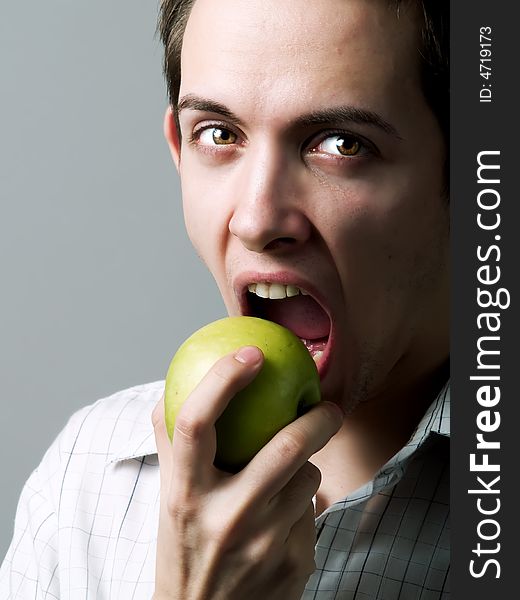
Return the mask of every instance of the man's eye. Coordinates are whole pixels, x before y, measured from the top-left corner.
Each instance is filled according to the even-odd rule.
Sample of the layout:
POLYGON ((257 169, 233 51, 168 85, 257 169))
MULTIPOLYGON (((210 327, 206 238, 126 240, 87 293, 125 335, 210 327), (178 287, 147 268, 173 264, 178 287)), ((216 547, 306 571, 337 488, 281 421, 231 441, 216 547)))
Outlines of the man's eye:
POLYGON ((237 138, 236 134, 224 128, 210 127, 201 131, 198 137, 199 144, 210 146, 213 145, 228 145, 236 143, 237 138))
POLYGON ((359 140, 352 136, 344 134, 336 134, 326 138, 316 147, 316 151, 338 156, 354 156, 360 152, 362 145, 359 140))

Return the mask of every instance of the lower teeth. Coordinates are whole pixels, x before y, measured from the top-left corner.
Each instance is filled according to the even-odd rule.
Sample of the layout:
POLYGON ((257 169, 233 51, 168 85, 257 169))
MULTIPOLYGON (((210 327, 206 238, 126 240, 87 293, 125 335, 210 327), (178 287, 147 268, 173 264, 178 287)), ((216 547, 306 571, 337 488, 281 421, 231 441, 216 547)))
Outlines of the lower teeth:
POLYGON ((312 357, 316 364, 317 364, 322 357, 324 352, 322 351, 317 351, 313 353, 312 352, 312 357))

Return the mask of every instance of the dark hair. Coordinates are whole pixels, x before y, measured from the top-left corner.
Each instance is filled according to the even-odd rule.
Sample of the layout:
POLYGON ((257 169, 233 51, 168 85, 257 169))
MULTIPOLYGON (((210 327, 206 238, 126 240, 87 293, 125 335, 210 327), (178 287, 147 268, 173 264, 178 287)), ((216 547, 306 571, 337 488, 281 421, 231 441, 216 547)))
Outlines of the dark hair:
MULTIPOLYGON (((449 0, 386 0, 394 5, 398 15, 402 6, 416 5, 420 22, 420 40, 421 80, 425 98, 436 116, 446 140, 449 132, 449 0)), ((181 54, 183 38, 188 19, 195 0, 162 0, 158 23, 158 31, 165 49, 164 60, 164 73, 166 78, 169 100, 177 121, 177 105, 181 79, 181 54)))

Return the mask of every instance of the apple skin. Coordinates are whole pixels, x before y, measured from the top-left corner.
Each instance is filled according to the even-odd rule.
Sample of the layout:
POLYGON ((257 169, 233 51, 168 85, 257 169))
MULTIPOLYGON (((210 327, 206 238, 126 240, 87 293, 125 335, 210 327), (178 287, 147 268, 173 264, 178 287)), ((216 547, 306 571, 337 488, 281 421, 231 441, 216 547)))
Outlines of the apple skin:
POLYGON ((168 435, 172 439, 176 417, 182 404, 217 360, 243 346, 256 346, 262 350, 265 360, 259 373, 249 385, 233 397, 216 424, 217 444, 215 464, 218 468, 235 473, 243 468, 264 445, 281 429, 293 421, 321 399, 320 382, 317 368, 308 350, 299 338, 289 330, 273 322, 255 317, 238 316, 220 319, 209 324, 196 331, 179 347, 168 368, 165 385, 165 418, 168 435))

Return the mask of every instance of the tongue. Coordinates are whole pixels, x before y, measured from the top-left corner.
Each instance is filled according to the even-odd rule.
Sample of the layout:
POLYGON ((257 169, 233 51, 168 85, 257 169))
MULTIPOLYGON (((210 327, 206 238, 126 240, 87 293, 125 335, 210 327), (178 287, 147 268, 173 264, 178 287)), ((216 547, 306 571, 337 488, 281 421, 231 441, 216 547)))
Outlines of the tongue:
POLYGON ((327 337, 330 332, 330 321, 328 316, 318 303, 311 296, 305 295, 298 295, 293 297, 280 300, 274 300, 266 301, 263 305, 263 310, 265 318, 284 326, 301 338, 312 340, 327 337))

